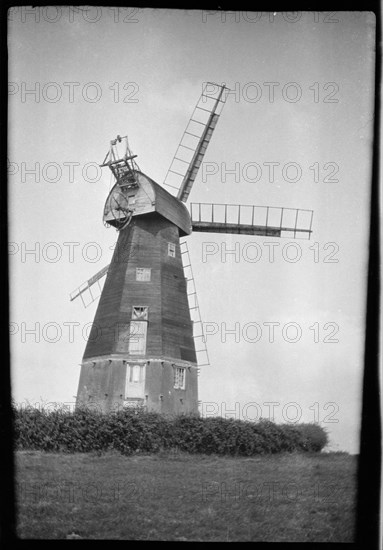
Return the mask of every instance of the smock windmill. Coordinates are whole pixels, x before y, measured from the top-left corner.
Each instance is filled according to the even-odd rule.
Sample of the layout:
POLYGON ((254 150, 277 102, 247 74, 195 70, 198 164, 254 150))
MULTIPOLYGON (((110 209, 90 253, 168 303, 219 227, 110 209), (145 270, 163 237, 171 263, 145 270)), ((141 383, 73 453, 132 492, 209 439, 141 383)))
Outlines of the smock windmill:
POLYGON ((140 171, 128 144, 127 136, 118 137, 110 142, 110 148, 101 166, 110 168, 116 181, 106 200, 103 216, 104 223, 117 229, 119 233, 111 263, 100 271, 71 294, 71 300, 80 297, 86 307, 98 297, 94 292, 96 282, 101 292, 101 280, 105 281, 82 361, 77 398, 77 406, 96 403, 104 413, 112 409, 140 404, 151 410, 176 413, 187 412, 198 412, 198 368, 209 363, 191 265, 186 241, 180 239, 191 235, 192 231, 281 237, 286 236, 310 238, 313 214, 311 210, 290 209, 265 206, 191 203, 189 212, 185 205, 226 100, 227 86, 207 83, 196 105, 165 178, 164 185, 169 191, 140 171), (124 142, 125 150, 122 156, 117 151, 124 142))

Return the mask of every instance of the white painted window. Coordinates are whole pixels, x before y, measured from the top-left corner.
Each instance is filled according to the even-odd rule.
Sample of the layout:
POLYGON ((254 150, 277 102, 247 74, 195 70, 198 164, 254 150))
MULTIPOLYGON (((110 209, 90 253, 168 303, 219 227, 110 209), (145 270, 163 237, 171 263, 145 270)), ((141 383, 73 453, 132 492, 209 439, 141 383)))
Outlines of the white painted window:
POLYGON ((168 243, 168 256, 175 258, 176 254, 176 245, 173 243, 168 243))
POLYGON ((130 376, 129 381, 133 383, 141 383, 142 381, 142 369, 141 365, 130 365, 130 376))
POLYGON ((146 321, 145 321, 130 321, 129 346, 128 353, 134 355, 144 355, 146 352, 147 323, 146 321))
POLYGON ((148 319, 148 307, 146 306, 133 306, 132 311, 132 320, 138 320, 143 321, 143 320, 147 321, 148 319))
POLYGON ((136 280, 139 281, 150 281, 151 279, 151 268, 136 268, 136 280))
POLYGON ((179 389, 185 389, 185 383, 186 369, 183 367, 175 367, 174 372, 174 388, 179 389))
POLYGON ((135 195, 129 195, 128 198, 128 207, 130 208, 134 208, 136 199, 135 195))

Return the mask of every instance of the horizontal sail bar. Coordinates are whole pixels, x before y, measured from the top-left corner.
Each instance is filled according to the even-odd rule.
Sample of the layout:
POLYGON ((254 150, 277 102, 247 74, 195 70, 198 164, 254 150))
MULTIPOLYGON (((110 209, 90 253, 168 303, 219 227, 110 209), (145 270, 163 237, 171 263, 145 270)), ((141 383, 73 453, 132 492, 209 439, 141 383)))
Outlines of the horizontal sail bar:
POLYGON ((312 231, 313 210, 266 206, 202 203, 191 203, 190 210, 193 230, 203 232, 226 233, 253 235, 274 236, 300 238, 310 238, 312 231))
POLYGON ((192 222, 192 230, 198 232, 219 233, 253 235, 266 236, 270 236, 281 237, 281 229, 263 226, 242 226, 238 224, 225 224, 206 222, 192 222))

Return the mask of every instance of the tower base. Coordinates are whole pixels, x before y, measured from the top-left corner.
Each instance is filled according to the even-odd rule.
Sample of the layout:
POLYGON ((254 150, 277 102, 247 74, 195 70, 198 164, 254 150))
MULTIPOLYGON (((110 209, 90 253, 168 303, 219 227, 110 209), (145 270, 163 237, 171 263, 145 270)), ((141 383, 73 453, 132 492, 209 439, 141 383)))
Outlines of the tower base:
POLYGON ((184 362, 162 359, 144 360, 140 359, 136 361, 122 359, 121 357, 105 358, 100 357, 93 360, 84 361, 82 365, 76 404, 76 409, 83 408, 93 409, 103 413, 120 410, 132 407, 143 407, 147 410, 170 414, 198 414, 198 375, 196 366, 184 362))

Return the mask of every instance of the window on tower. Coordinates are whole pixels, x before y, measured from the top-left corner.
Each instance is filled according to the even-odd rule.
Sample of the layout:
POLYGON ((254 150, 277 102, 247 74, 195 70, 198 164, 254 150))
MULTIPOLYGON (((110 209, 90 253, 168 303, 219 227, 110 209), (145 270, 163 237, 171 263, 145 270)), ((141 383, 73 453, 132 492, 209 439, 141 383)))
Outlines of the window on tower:
POLYGON ((130 365, 130 374, 129 381, 132 383, 141 383, 143 379, 142 373, 142 369, 141 365, 130 365))
POLYGON ((183 367, 175 367, 174 372, 174 388, 177 389, 185 389, 185 373, 186 369, 183 367))
POLYGON ((146 353, 146 349, 148 312, 148 306, 133 306, 132 311, 132 321, 130 322, 129 345, 129 354, 138 355, 143 355, 146 353))
POLYGON ((131 321, 130 323, 129 344, 128 353, 134 355, 144 355, 146 352, 147 326, 147 322, 143 321, 131 321))
POLYGON ((136 268, 136 281, 143 281, 147 282, 151 280, 151 268, 136 268))
POLYGON ((176 254, 176 245, 173 243, 168 243, 168 256, 175 258, 176 254))
POLYGON ((132 311, 132 320, 148 321, 148 307, 146 306, 133 306, 132 311))

